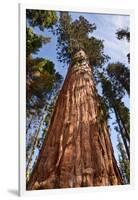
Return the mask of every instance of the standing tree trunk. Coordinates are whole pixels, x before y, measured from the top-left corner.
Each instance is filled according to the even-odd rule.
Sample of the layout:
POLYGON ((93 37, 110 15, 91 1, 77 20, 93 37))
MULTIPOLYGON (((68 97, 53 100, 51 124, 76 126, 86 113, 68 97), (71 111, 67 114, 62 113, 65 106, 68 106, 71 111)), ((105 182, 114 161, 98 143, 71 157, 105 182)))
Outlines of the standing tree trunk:
POLYGON ((117 123, 119 127, 121 136, 124 144, 127 155, 129 160, 130 160, 130 152, 129 147, 127 141, 128 138, 125 136, 127 135, 124 129, 124 127, 121 122, 122 122, 116 108, 115 104, 114 103, 113 107, 117 122, 117 123))
POLYGON ((37 131, 36 129, 36 133, 34 133, 34 141, 33 141, 31 146, 32 148, 31 147, 30 152, 27 159, 26 158, 27 163, 26 168, 26 173, 27 175, 32 161, 32 158, 35 152, 35 148, 37 147, 39 139, 40 133, 41 130, 44 123, 44 121, 46 117, 46 113, 47 105, 43 108, 42 115, 44 116, 41 117, 39 125, 37 131))
POLYGON ((27 184, 27 190, 39 189, 56 188, 84 187, 87 186, 96 186, 115 185, 122 184, 122 179, 114 155, 106 122, 96 94, 96 90, 92 76, 92 71, 85 53, 82 50, 75 54, 74 58, 69 68, 64 84, 57 100, 49 128, 37 162, 29 181, 27 184))

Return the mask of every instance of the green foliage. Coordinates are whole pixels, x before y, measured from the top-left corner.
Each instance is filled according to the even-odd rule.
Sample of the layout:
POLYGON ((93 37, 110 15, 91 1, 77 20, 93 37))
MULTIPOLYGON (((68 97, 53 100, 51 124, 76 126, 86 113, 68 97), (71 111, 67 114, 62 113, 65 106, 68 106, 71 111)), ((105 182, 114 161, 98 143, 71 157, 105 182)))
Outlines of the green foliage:
POLYGON ((26 177, 28 181, 34 165, 37 159, 37 153, 40 149, 47 131, 48 122, 51 116, 52 110, 53 109, 48 107, 53 105, 50 103, 54 101, 52 99, 57 95, 63 79, 61 75, 57 72, 56 72, 54 63, 46 58, 41 58, 39 57, 33 58, 33 54, 37 54, 42 46, 43 45, 49 43, 51 38, 36 33, 34 30, 34 27, 38 27, 42 32, 46 28, 48 29, 53 27, 55 25, 57 17, 55 11, 29 10, 27 10, 26 13, 27 20, 26 29, 26 114, 27 118, 26 123, 27 121, 26 136, 26 177))
POLYGON ((121 86, 119 90, 119 88, 114 81, 113 83, 112 80, 106 77, 102 74, 101 75, 101 81, 102 91, 103 95, 106 100, 107 106, 108 104, 109 109, 113 111, 115 115, 116 119, 116 120, 118 127, 115 127, 115 130, 121 134, 123 142, 125 146, 125 149, 127 153, 128 158, 128 160, 130 156, 129 145, 130 140, 129 131, 129 111, 127 107, 125 105, 122 100, 125 93, 124 94, 124 90, 121 86))
POLYGON ((39 49, 43 46, 42 45, 47 43, 50 42, 50 38, 42 36, 43 35, 38 35, 34 33, 32 28, 31 27, 27 27, 26 30, 26 53, 28 57, 30 54, 34 54, 38 53, 39 49))
MULTIPOLYGON (((34 27, 38 27, 42 31, 46 29, 53 28, 57 21, 57 17, 55 11, 33 10, 26 10, 26 11, 27 20, 26 37, 26 54, 27 56, 26 61, 27 93, 27 119, 29 120, 31 115, 34 117, 32 121, 27 135, 26 150, 28 162, 27 173, 27 177, 29 177, 34 165, 34 161, 32 164, 32 159, 38 149, 39 151, 46 135, 56 100, 63 78, 60 74, 56 72, 53 62, 45 58, 33 58, 32 54, 37 54, 44 43, 45 44, 50 43, 50 38, 39 35, 34 32, 34 27), (30 113, 33 109, 35 114, 30 113)), ((80 50, 84 50, 88 57, 90 63, 92 67, 101 67, 110 58, 103 53, 104 45, 103 41, 92 36, 94 30, 96 30, 96 25, 93 23, 89 23, 85 18, 81 16, 77 19, 73 21, 68 13, 69 12, 60 12, 59 22, 56 27, 56 32, 58 39, 57 52, 59 61, 66 63, 73 62, 74 54, 80 50)), ((122 122, 129 132, 129 111, 121 101, 125 93, 125 89, 129 94, 129 71, 122 63, 113 63, 107 66, 106 76, 99 74, 100 79, 102 86, 103 97, 99 97, 103 112, 100 118, 109 119, 109 110, 114 106, 115 106, 120 116, 122 116, 122 122)), ((129 164, 125 161, 123 156, 127 153, 125 151, 119 143, 120 153, 119 161, 122 170, 129 183, 129 164)), ((126 37, 129 42, 128 36, 118 36, 119 39, 126 37)), ((126 134, 127 141, 129 144, 129 136, 126 134)), ((120 34, 125 34, 121 32, 120 34)))
POLYGON ((109 110, 109 106, 105 97, 103 96, 98 95, 99 101, 100 101, 100 105, 102 108, 102 109, 104 116, 104 120, 106 120, 110 119, 109 110))
POLYGON ((36 54, 42 46, 42 44, 46 44, 46 43, 50 42, 50 38, 42 36, 42 35, 35 34, 32 28, 36 26, 40 28, 41 31, 44 31, 45 28, 50 29, 48 28, 52 28, 55 24, 57 20, 56 12, 54 11, 35 10, 28 9, 26 11, 27 24, 26 33, 26 48, 27 56, 31 54, 31 53, 36 54))
POLYGON ((28 72, 27 87, 27 100, 31 100, 29 99, 33 96, 39 97, 37 98, 42 98, 45 93, 50 91, 51 90, 56 79, 56 73, 55 71, 53 62, 50 61, 46 59, 42 58, 34 58, 36 59, 32 59, 26 63, 30 66, 27 66, 28 72))
MULTIPOLYGON (((48 29, 53 27, 56 22, 57 19, 56 12, 52 11, 34 10, 27 9, 26 14, 27 19, 26 30, 26 69, 27 75, 26 73, 27 83, 27 103, 28 107, 34 104, 39 105, 38 100, 38 98, 40 103, 40 98, 45 98, 45 94, 51 91, 53 87, 53 86, 57 80, 57 75, 54 67, 54 63, 51 61, 47 59, 42 58, 38 58, 38 57, 34 59, 31 54, 37 54, 42 46, 44 44, 48 44, 46 43, 50 42, 50 38, 35 33, 33 28, 32 27, 38 26, 43 32, 46 27, 48 29)), ((41 103, 42 105, 42 100, 41 103)))
POLYGON ((43 35, 38 35, 34 33, 32 28, 28 27, 30 28, 26 28, 26 53, 28 57, 30 54, 37 54, 39 50, 42 46, 44 44, 48 44, 46 43, 50 42, 50 38, 42 36, 43 35))
POLYGON ((104 54, 103 51, 104 46, 102 40, 99 40, 92 36, 91 36, 96 27, 95 23, 91 24, 82 16, 80 16, 79 19, 74 20, 76 21, 72 21, 71 16, 67 13, 69 12, 60 12, 60 16, 59 23, 57 29, 58 42, 57 49, 58 57, 59 61, 63 62, 64 63, 68 63, 72 61, 74 54, 80 50, 84 50, 87 55, 91 65, 94 66, 100 66, 104 64, 109 58, 109 57, 104 54))
POLYGON ((100 80, 102 88, 102 92, 104 96, 108 99, 109 105, 111 104, 111 106, 114 101, 115 103, 115 100, 119 100, 123 98, 124 94, 124 91, 121 87, 118 91, 118 86, 116 89, 116 85, 113 85, 111 81, 101 73, 100 76, 100 80))
POLYGON ((120 117, 121 115, 122 124, 123 122, 125 129, 126 127, 127 133, 126 135, 125 135, 128 141, 129 144, 130 140, 130 118, 129 109, 125 106, 124 102, 116 102, 116 105, 118 109, 119 113, 120 117))
POLYGON ((34 58, 36 59, 32 59, 32 70, 35 71, 39 71, 41 73, 47 72, 51 75, 53 75, 55 72, 54 63, 51 61, 47 59, 41 58, 34 58))
MULTIPOLYGON (((118 85, 116 83, 117 80, 113 82, 112 80, 107 78, 103 75, 101 75, 101 80, 102 92, 107 105, 108 105, 109 109, 110 108, 116 107, 115 108, 118 113, 118 114, 121 118, 122 123, 123 123, 126 128, 128 133, 129 133, 129 119, 130 121, 129 113, 129 109, 127 108, 122 100, 122 99, 124 96, 124 91, 122 87, 118 87, 118 85)), ((128 137, 127 135, 126 137, 128 137)))
MULTIPOLYGON (((125 130, 125 137, 129 145, 130 141, 130 116, 129 109, 125 106, 124 102, 119 101, 121 100, 116 100, 115 103, 116 108, 119 116, 120 116, 121 124, 122 122, 124 129, 125 127, 126 132, 125 130)), ((119 131, 117 130, 117 132, 121 132, 119 131)))
POLYGON ((120 90, 122 88, 127 91, 128 95, 130 94, 130 73, 128 68, 126 67, 125 66, 125 65, 119 62, 115 63, 113 63, 109 64, 107 68, 107 72, 109 76, 110 77, 113 84, 116 88, 120 90))
POLYGON ((124 29, 119 29, 116 33, 118 39, 120 40, 126 38, 129 43, 130 39, 130 30, 129 32, 128 28, 124 29))
POLYGON ((57 19, 56 12, 54 11, 37 10, 35 10, 27 9, 26 12, 26 14, 29 25, 33 27, 38 26, 42 32, 45 28, 52 28, 55 23, 56 23, 57 19))
MULTIPOLYGON (((124 39, 125 37, 127 41, 130 42, 130 30, 129 32, 128 28, 124 29, 119 29, 116 33, 117 38, 120 40, 124 39)), ((129 64, 130 62, 130 53, 128 53, 127 55, 128 61, 129 64)))

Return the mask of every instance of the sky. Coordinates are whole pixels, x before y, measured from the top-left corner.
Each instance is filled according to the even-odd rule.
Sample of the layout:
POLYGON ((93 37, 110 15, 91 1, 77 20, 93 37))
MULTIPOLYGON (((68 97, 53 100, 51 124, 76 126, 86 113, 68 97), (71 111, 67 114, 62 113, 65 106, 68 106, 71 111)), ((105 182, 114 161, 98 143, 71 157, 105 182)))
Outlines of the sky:
MULTIPOLYGON (((116 33, 118 29, 125 28, 129 28, 130 26, 130 17, 126 15, 116 15, 106 14, 86 13, 82 13, 70 12, 71 16, 73 20, 77 18, 81 15, 85 17, 90 23, 95 23, 97 28, 93 33, 92 35, 96 37, 98 39, 100 39, 104 41, 104 53, 111 57, 110 61, 108 62, 121 62, 128 66, 128 61, 126 56, 130 50, 129 49, 129 44, 125 39, 123 40, 118 40, 116 37, 115 33, 116 33)), ((57 60, 56 49, 56 45, 57 41, 55 36, 51 33, 47 31, 47 30, 43 32, 41 31, 37 28, 33 30, 37 33, 51 37, 51 42, 47 44, 42 46, 42 47, 36 56, 41 57, 43 57, 52 61, 55 63, 55 69, 65 78, 67 72, 68 66, 63 67, 63 63, 61 63, 57 60)), ((112 115, 112 121, 111 119, 109 123, 111 126, 112 131, 111 138, 112 142, 116 159, 118 159, 117 148, 116 149, 117 143, 117 133, 113 129, 112 122, 113 122, 115 118, 113 114, 112 115)), ((129 107, 129 99, 127 95, 125 95, 124 100, 126 106, 129 107)))

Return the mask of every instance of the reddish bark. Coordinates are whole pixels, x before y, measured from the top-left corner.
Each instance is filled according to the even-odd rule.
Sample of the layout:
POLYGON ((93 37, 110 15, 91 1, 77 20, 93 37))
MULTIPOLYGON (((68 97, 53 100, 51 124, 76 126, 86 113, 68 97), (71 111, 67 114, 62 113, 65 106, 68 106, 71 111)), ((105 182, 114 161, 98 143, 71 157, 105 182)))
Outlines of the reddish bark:
POLYGON ((86 187, 84 186, 96 186, 115 185, 122 184, 122 180, 114 155, 106 122, 104 119, 104 115, 97 96, 96 90, 92 76, 92 70, 84 52, 80 51, 75 55, 73 63, 70 65, 64 84, 57 100, 48 131, 36 165, 27 185, 27 190, 54 188, 86 187))

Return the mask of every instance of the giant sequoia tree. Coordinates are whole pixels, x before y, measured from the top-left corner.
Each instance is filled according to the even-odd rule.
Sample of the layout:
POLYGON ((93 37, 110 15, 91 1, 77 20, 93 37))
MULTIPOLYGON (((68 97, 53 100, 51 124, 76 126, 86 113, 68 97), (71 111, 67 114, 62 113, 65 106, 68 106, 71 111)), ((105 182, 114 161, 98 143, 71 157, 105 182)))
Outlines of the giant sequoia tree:
POLYGON ((50 123, 50 125, 37 161, 29 181, 27 184, 27 190, 53 188, 60 188, 77 187, 115 185, 122 184, 122 180, 120 172, 115 159, 106 120, 104 114, 100 101, 98 97, 93 77, 95 68, 101 66, 105 63, 108 57, 103 52, 103 42, 91 36, 93 32, 96 28, 95 24, 91 24, 83 17, 79 17, 79 19, 72 21, 71 17, 66 13, 60 13, 60 21, 57 29, 58 45, 58 51, 59 59, 63 62, 69 63, 68 71, 64 83, 57 100, 50 123))

